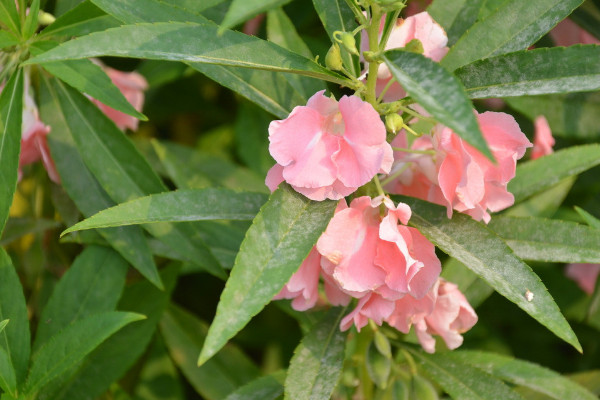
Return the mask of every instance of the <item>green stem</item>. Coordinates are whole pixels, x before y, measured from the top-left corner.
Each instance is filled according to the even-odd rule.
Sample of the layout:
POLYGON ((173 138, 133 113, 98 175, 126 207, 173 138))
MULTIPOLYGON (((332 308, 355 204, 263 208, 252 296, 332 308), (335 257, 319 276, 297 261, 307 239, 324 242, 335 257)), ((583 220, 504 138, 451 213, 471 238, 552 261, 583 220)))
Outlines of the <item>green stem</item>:
POLYGON ((384 187, 385 186, 394 180, 398 177, 405 171, 409 168, 410 164, 411 163, 407 163, 403 166, 397 171, 385 178, 381 183, 384 187))
POLYGON ((417 137, 423 136, 422 135, 416 132, 411 128, 408 125, 404 124, 403 127, 406 130, 410 133, 417 137))
MULTIPOLYGON (((383 32, 383 35, 379 44, 379 48, 383 50, 385 47, 393 29, 393 27, 391 27, 391 28, 383 32)), ((396 25, 395 24, 397 19, 401 11, 402 10, 398 10, 393 13, 392 18, 392 24, 396 25)))
POLYGON ((433 123, 437 123, 437 121, 433 118, 425 116, 416 112, 408 107, 407 107, 400 105, 395 106, 400 110, 412 116, 421 120, 433 123))
MULTIPOLYGON (((376 53, 379 52, 379 26, 382 13, 381 8, 375 4, 371 4, 371 16, 370 25, 367 31, 369 40, 369 50, 376 53)), ((371 105, 375 106, 377 102, 376 89, 377 77, 380 61, 369 62, 367 82, 367 88, 365 97, 367 102, 371 103, 371 105)))
POLYGON ((385 196, 385 193, 382 187, 382 185, 377 175, 376 174, 373 178, 373 182, 374 182, 377 189, 379 195, 384 196, 385 196))
POLYGON ((395 77, 392 77, 388 82, 380 94, 376 101, 377 103, 381 103, 386 93, 393 83, 397 81, 396 80, 395 77))

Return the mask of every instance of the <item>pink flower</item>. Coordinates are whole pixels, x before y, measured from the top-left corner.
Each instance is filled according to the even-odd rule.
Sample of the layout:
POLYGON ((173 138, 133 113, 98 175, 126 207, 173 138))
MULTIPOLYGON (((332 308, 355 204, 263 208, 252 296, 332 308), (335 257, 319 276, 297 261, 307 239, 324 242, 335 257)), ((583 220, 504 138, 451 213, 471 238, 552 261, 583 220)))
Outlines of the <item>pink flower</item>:
MULTIPOLYGON (((136 110, 141 112, 144 102, 144 95, 143 91, 147 89, 148 85, 144 77, 136 72, 124 72, 116 70, 112 68, 101 65, 115 86, 117 86, 127 100, 136 110)), ((122 130, 128 128, 135 131, 138 127, 139 121, 134 117, 116 110, 106 105, 95 99, 92 101, 122 130)))
POLYGON ((354 96, 343 96, 339 102, 331 98, 325 97, 322 90, 311 97, 306 106, 295 107, 289 117, 284 120, 272 121, 269 127, 270 153, 277 162, 267 175, 266 183, 273 191, 284 179, 296 190, 311 199, 320 201, 327 198, 337 200, 350 194, 373 178, 376 173, 389 173, 393 159, 392 150, 386 139, 385 127, 378 114, 370 104, 354 96))
POLYGON ((369 319, 373 320, 377 325, 381 326, 384 320, 389 317, 394 310, 395 304, 393 301, 387 300, 380 296, 374 293, 370 293, 360 299, 354 310, 343 318, 340 324, 340 331, 346 331, 354 324, 359 332, 368 323, 369 319))
POLYGON ((553 153, 553 147, 555 143, 551 130, 547 121, 544 116, 538 116, 535 120, 534 124, 535 128, 533 147, 531 155, 531 159, 536 159, 549 154, 553 153))
POLYGON ((568 264, 566 268, 566 276, 575 281, 583 291, 590 295, 593 294, 598 276, 600 273, 600 264, 578 263, 573 264, 568 264))
POLYGON ((557 46, 570 46, 576 44, 600 44, 600 41, 592 35, 580 27, 570 19, 567 18, 559 23, 556 27, 552 29, 549 33, 557 46))
MULTIPOLYGON (((423 47, 423 55, 437 62, 438 62, 446 55, 449 49, 446 45, 448 40, 446 33, 440 25, 435 22, 427 12, 422 12, 403 19, 398 19, 395 26, 392 30, 384 50, 387 50, 404 47, 410 42, 415 39, 419 40, 423 47)), ((378 69, 377 92, 378 96, 392 79, 392 75, 387 66, 383 64, 378 69)), ((398 82, 393 82, 384 95, 384 100, 387 102, 395 101, 406 96, 406 93, 398 82)), ((361 44, 362 51, 368 50, 368 41, 364 33, 361 44)), ((383 18, 380 27, 380 31, 383 29, 383 18)))
POLYGON ((489 222, 491 217, 488 211, 496 212, 506 208, 514 203, 514 196, 507 191, 507 184, 514 177, 516 169, 516 161, 524 155, 526 148, 531 147, 531 143, 521 131, 513 117, 507 114, 494 112, 486 112, 477 116, 483 136, 496 160, 496 165, 448 128, 440 125, 436 126, 432 139, 422 138, 414 143, 419 149, 434 150, 436 154, 432 158, 435 162, 437 174, 432 174, 431 163, 425 155, 413 159, 408 155, 402 155, 397 159, 397 163, 414 163, 408 170, 400 175, 399 181, 389 187, 395 193, 412 195, 436 203, 447 206, 448 217, 452 216, 453 209, 471 215, 474 219, 489 222))
POLYGON ((336 283, 343 292, 357 298, 361 298, 375 292, 386 300, 394 301, 408 293, 417 298, 423 297, 435 282, 441 271, 441 265, 435 254, 435 248, 417 229, 405 226, 411 215, 410 208, 405 204, 401 203, 396 207, 389 199, 380 197, 372 200, 367 195, 353 200, 350 207, 336 213, 317 243, 317 249, 323 256, 321 263, 324 273, 333 278, 336 283), (385 217, 380 217, 380 204, 385 204, 385 217))
POLYGON ((426 296, 419 300, 406 296, 396 302, 394 311, 387 319, 388 324, 407 334, 410 326, 414 325, 420 343, 427 352, 431 353, 435 352, 435 341, 431 335, 440 335, 449 349, 454 349, 460 346, 464 340, 461 334, 472 328, 479 319, 476 314, 464 296, 455 285, 440 278, 426 296))
POLYGON ((26 90, 24 107, 22 118, 22 127, 21 150, 19 158, 19 178, 21 175, 21 167, 41 160, 50 178, 56 183, 60 183, 60 178, 50 154, 47 142, 46 136, 50 131, 50 127, 40 121, 37 107, 33 99, 28 90, 26 90))

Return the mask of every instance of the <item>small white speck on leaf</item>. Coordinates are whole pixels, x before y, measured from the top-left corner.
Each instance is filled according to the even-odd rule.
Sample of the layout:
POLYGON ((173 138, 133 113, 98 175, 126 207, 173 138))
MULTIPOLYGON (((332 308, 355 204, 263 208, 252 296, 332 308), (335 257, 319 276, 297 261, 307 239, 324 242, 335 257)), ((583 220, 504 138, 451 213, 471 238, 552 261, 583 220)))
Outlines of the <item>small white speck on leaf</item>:
POLYGON ((534 297, 534 293, 527 289, 524 296, 527 301, 530 302, 532 301, 534 297))

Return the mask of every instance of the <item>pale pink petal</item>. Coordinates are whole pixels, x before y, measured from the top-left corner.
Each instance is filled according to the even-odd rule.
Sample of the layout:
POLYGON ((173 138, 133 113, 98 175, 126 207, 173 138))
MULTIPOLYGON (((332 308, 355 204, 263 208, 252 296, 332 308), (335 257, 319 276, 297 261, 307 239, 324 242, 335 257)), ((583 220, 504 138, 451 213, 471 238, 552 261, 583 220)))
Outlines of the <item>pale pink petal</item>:
POLYGON ((549 32, 550 35, 555 42, 557 46, 570 46, 576 44, 600 44, 599 40, 580 27, 570 19, 568 18, 558 23, 558 25, 549 32))
POLYGON ((555 143, 549 124, 544 116, 538 116, 535 120, 534 124, 535 128, 533 147, 531 155, 531 159, 536 159, 543 156, 553 153, 553 147, 555 143))
POLYGON ((265 180, 265 183, 272 193, 278 188, 280 183, 284 181, 283 174, 283 168, 280 164, 276 164, 272 167, 271 167, 267 173, 265 180))
POLYGON ((340 325, 340 329, 344 331, 350 328, 354 324, 359 332, 367 324, 369 319, 373 320, 379 327, 387 317, 388 318, 394 310, 395 305, 393 301, 386 300, 375 294, 369 294, 359 300, 356 308, 352 312, 342 319, 340 325))
POLYGON ((567 265, 566 270, 566 276, 575 281, 583 291, 590 295, 594 292, 597 280, 600 273, 600 264, 577 263, 567 265))

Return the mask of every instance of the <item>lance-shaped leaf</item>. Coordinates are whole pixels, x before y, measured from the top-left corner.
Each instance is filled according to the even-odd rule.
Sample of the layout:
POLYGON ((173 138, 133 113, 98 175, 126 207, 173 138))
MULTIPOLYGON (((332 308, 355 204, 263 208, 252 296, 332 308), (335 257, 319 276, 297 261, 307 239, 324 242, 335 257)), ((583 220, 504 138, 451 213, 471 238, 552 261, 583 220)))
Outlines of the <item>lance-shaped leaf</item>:
POLYGON ((532 0, 525 2, 518 0, 509 0, 486 18, 478 22, 465 33, 450 50, 441 62, 442 65, 452 71, 474 61, 496 55, 504 54, 526 49, 554 27, 560 21, 566 17, 584 1, 582 0, 532 0))
POLYGON ((600 231, 596 229, 573 222, 529 217, 524 218, 518 217, 506 217, 501 216, 492 218, 488 227, 502 237, 518 256, 524 259, 537 261, 554 262, 600 263, 600 231))
POLYGON ((2 347, 0 347, 0 389, 11 396, 15 398, 17 397, 17 384, 15 371, 13 366, 9 355, 6 350, 2 347))
MULTIPOLYGON (((166 191, 166 187, 149 165, 147 161, 137 150, 128 138, 94 105, 84 95, 56 81, 54 87, 58 95, 58 100, 82 159, 103 188, 114 201, 122 202, 147 195, 166 191)), ((195 233, 194 228, 184 223, 175 225, 166 223, 144 225, 147 231, 167 244, 191 262, 199 263, 217 276, 224 277, 224 272, 215 257, 201 240, 194 240, 195 233)), ((155 270, 152 279, 158 279, 155 270)))
POLYGON ((46 38, 50 36, 60 36, 69 37, 86 35, 92 32, 101 31, 120 26, 119 21, 106 13, 95 5, 90 0, 86 0, 74 8, 58 18, 50 25, 43 30, 39 35, 40 38, 46 38))
POLYGON ((473 107, 460 82, 445 69, 435 62, 423 55, 401 50, 392 50, 384 53, 383 59, 393 75, 409 94, 416 101, 438 121, 448 127, 489 158, 494 159, 481 132, 473 111, 473 107))
POLYGON ((483 370, 493 376, 516 385, 524 386, 546 395, 553 399, 560 400, 568 399, 571 400, 593 400, 599 398, 598 397, 572 380, 562 376, 553 371, 533 363, 498 354, 476 351, 456 351, 445 354, 449 359, 462 363, 471 365, 483 370))
POLYGON ((97 6, 112 16, 127 24, 150 22, 167 22, 171 21, 182 22, 192 22, 201 23, 208 22, 206 18, 192 11, 186 10, 175 5, 159 0, 121 0, 117 2, 109 0, 90 0, 97 6))
POLYGON ((292 0, 233 0, 230 5, 228 10, 220 26, 219 33, 221 34, 226 30, 231 28, 263 12, 271 10, 289 3, 292 0))
MULTIPOLYGON (((0 320, 8 320, 10 321, 0 333, 0 348, 5 352, 8 359, 2 362, 4 364, 3 369, 10 372, 11 368, 16 377, 16 383, 21 384, 25 378, 29 361, 30 351, 30 336, 28 316, 23 290, 18 276, 13 266, 10 258, 4 249, 0 249, 0 320), (5 364, 10 363, 10 367, 5 364)), ((7 383, 11 383, 12 379, 7 375, 7 383)))
POLYGON ((590 227, 592 227, 597 230, 600 230, 600 220, 595 217, 586 211, 577 206, 576 205, 575 210, 583 219, 590 227))
MULTIPOLYGON (((73 138, 74 129, 68 121, 66 112, 59 100, 60 95, 56 88, 56 82, 43 77, 40 92, 40 109, 43 120, 53 128, 53 134, 48 137, 48 142, 56 167, 62 179, 62 184, 65 190, 84 216, 90 216, 103 209, 111 207, 115 204, 97 181, 86 166, 77 148, 73 138)), ((141 229, 137 227, 124 227, 103 230, 99 232, 110 244, 116 250, 142 274, 159 286, 161 285, 150 249, 141 229)))
POLYGON ((42 312, 36 335, 33 350, 37 350, 55 334, 72 323, 95 313, 114 310, 121 295, 125 282, 127 267, 126 261, 116 252, 109 248, 97 246, 89 246, 77 257, 71 267, 62 277, 54 289, 42 312))
POLYGON ((282 371, 258 378, 247 384, 241 387, 234 392, 227 396, 226 400, 276 400, 281 398, 281 396, 284 392, 283 381, 285 378, 285 372, 282 371))
POLYGON ((217 37, 218 26, 209 21, 202 23, 185 23, 179 22, 127 25, 92 34, 69 41, 26 62, 30 64, 103 56, 132 57, 163 60, 206 63, 300 74, 352 87, 354 83, 338 74, 330 71, 315 62, 267 41, 229 30, 217 37), (188 40, 193 37, 193 41, 188 40))
POLYGON ((452 46, 477 20, 481 6, 486 2, 483 0, 458 0, 452 1, 442 0, 438 0, 432 2, 427 9, 432 18, 444 28, 448 37, 448 46, 452 46))
POLYGON ((519 394, 509 388, 505 383, 498 379, 477 368, 471 366, 465 362, 447 357, 452 353, 429 354, 407 347, 408 350, 431 379, 438 383, 453 399, 468 400, 493 400, 497 399, 510 400, 524 400, 519 394))
MULTIPOLYGON (((110 107, 116 110, 142 120, 147 120, 146 116, 136 110, 128 101, 117 87, 111 80, 100 66, 89 60, 85 59, 81 60, 70 60, 43 64, 44 69, 64 82, 110 107)), ((36 50, 35 53, 38 54, 50 48, 56 47, 59 44, 55 42, 39 42, 32 45, 31 48, 36 50)))
POLYGON ((331 201, 313 202, 284 184, 273 193, 254 220, 243 241, 227 284, 222 294, 213 323, 210 328, 199 359, 199 364, 203 363, 218 351, 232 337, 245 326, 252 317, 262 310, 281 289, 305 259, 332 216, 337 202, 331 201))
POLYGON ((464 214, 455 213, 451 219, 447 219, 446 208, 413 198, 398 197, 413 209, 410 224, 417 228, 433 243, 449 255, 457 259, 478 275, 499 293, 514 303, 559 337, 581 352, 581 346, 577 338, 543 283, 530 267, 518 258, 501 238, 481 223, 464 214), (528 291, 534 294, 532 301, 528 301, 525 296, 528 291))
POLYGON ((30 371, 24 391, 29 397, 34 398, 46 385, 66 372, 78 363, 88 354, 109 337, 127 324, 144 319, 145 316, 134 313, 112 311, 93 315, 74 323, 58 333, 40 349, 33 357, 30 371))
POLYGON ((0 165, 2 170, 0 174, 0 186, 2 189, 0 192, 0 235, 3 230, 7 220, 14 193, 16 189, 22 127, 23 99, 24 92, 23 81, 23 72, 19 68, 11 77, 2 91, 0 96, 0 165))
POLYGON ((252 220, 266 201, 268 196, 259 193, 239 192, 227 189, 207 188, 195 190, 182 190, 143 197, 124 203, 103 211, 79 223, 64 231, 63 235, 70 232, 80 230, 139 224, 162 222, 175 222, 228 219, 235 220, 252 220))
POLYGON ((290 363, 285 383, 285 396, 289 399, 329 399, 341 374, 343 364, 346 333, 340 331, 339 324, 346 311, 346 308, 336 308, 331 310, 319 321, 303 339, 296 349, 290 363))
POLYGON ((160 330, 165 339, 169 351, 174 361, 195 390, 206 399, 223 399, 238 388, 255 379, 259 376, 259 370, 245 354, 233 345, 229 345, 224 348, 202 366, 198 367, 196 355, 200 351, 208 329, 207 324, 197 318, 192 314, 178 307, 171 305, 160 321, 160 330))
POLYGON ((0 49, 16 45, 18 42, 17 38, 8 32, 6 31, 0 31, 0 49))
POLYGON ((455 71, 455 75, 461 80, 470 98, 502 97, 588 91, 600 89, 600 46, 596 45, 577 46, 535 49, 489 58, 471 63, 455 71))
POLYGON ((526 162, 518 166, 515 178, 508 185, 508 191, 514 194, 516 204, 521 201, 556 184, 564 178, 578 174, 600 164, 600 145, 596 144, 575 146, 564 149, 538 159, 526 162))
POLYGON ((19 14, 17 10, 15 1, 9 0, 0 0, 0 22, 4 23, 8 27, 10 31, 17 35, 20 34, 21 23, 20 22, 19 14))

